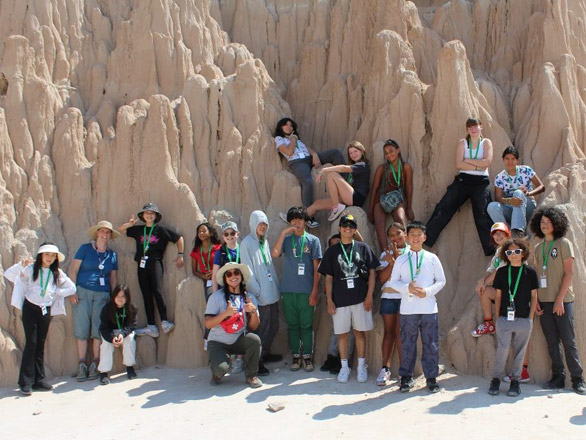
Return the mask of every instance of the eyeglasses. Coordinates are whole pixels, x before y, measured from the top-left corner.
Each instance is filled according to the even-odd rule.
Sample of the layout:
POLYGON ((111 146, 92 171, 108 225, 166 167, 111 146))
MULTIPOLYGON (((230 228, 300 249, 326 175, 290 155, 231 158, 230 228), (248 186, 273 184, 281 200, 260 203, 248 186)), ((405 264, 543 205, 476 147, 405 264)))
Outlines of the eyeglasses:
POLYGON ((520 255, 524 252, 523 251, 522 249, 515 249, 513 250, 506 250, 505 253, 508 256, 516 255, 520 255))
POLYGON ((224 232, 223 235, 225 237, 231 236, 232 237, 236 235, 236 232, 234 231, 230 232, 224 232))
POLYGON ((235 269, 233 270, 229 270, 225 272, 225 276, 229 278, 233 276, 239 276, 241 275, 241 271, 239 269, 235 269))

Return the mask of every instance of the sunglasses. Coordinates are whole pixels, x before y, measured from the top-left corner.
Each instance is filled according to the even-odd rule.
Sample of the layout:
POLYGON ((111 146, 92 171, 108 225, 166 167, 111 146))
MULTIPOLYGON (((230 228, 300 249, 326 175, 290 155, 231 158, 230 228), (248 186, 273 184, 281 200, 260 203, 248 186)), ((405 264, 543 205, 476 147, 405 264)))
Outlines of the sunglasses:
POLYGON ((241 275, 241 271, 239 269, 235 269, 233 270, 229 270, 225 272, 225 276, 229 278, 233 276, 239 276, 241 275))
POLYGON ((515 249, 513 250, 506 250, 505 253, 508 256, 516 255, 520 255, 524 252, 523 251, 522 249, 515 249))
POLYGON ((236 235, 236 232, 234 231, 230 232, 224 232, 223 235, 225 237, 231 236, 232 237, 236 235))
POLYGON ((343 228, 357 229, 357 226, 353 224, 349 223, 345 223, 339 226, 343 228))

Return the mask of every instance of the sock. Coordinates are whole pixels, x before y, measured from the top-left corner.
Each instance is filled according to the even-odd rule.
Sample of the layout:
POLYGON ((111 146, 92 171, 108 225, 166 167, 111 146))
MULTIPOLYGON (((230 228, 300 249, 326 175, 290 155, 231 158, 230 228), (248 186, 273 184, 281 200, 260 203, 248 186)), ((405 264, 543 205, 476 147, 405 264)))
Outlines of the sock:
POLYGON ((358 358, 358 366, 364 366, 365 364, 365 358, 358 358))
POLYGON ((348 365, 348 359, 341 359, 341 366, 342 368, 346 368, 350 367, 348 365))
POLYGON ((382 369, 384 369, 386 371, 390 371, 390 368, 386 366, 383 366, 382 369))

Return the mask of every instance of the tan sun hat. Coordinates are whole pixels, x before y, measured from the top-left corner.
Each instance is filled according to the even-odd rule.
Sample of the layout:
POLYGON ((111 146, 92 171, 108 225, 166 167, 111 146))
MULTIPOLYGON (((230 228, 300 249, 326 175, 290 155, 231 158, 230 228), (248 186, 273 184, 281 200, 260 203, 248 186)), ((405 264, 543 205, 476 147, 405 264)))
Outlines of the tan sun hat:
POLYGON ((112 239, 116 239, 116 238, 120 237, 121 234, 116 230, 115 230, 110 222, 103 220, 104 221, 100 221, 95 225, 89 228, 88 233, 88 235, 91 239, 96 240, 97 238, 97 231, 100 229, 104 228, 109 229, 112 233, 112 239))
POLYGON ((57 246, 52 244, 45 244, 41 246, 40 246, 37 252, 37 255, 44 253, 56 253, 59 262, 64 262, 65 258, 64 254, 60 252, 57 246))
POLYGON ((223 266, 219 269, 216 275, 216 280, 219 286, 223 286, 224 282, 223 278, 226 271, 234 269, 239 269, 242 274, 243 280, 245 284, 248 281, 251 275, 250 269, 249 269, 248 265, 236 263, 237 262, 228 262, 223 266))

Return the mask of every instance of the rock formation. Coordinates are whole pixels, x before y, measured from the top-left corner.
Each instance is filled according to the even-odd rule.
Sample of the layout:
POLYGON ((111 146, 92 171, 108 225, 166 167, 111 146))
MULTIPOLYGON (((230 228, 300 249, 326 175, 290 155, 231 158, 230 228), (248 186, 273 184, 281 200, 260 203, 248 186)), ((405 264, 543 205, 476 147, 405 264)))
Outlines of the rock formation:
MULTIPOLYGON (((0 265, 3 270, 35 252, 40 242, 51 239, 66 253, 68 264, 78 246, 87 241, 87 228, 102 218, 121 225, 147 201, 156 201, 163 213, 163 224, 171 225, 185 237, 188 249, 198 223, 206 219, 216 224, 233 218, 247 234, 249 212, 263 208, 271 221, 269 240, 273 243, 281 228, 277 213, 300 201, 299 185, 275 152, 271 134, 278 119, 289 114, 298 122, 302 139, 315 149, 340 148, 357 139, 365 145, 373 167, 382 163, 382 140, 392 137, 401 144, 403 157, 414 166, 414 210, 418 218, 426 221, 454 174, 454 152, 467 116, 479 116, 496 149, 490 175, 502 170, 501 153, 512 142, 520 148, 523 161, 533 167, 548 187, 538 202, 561 204, 573 222, 569 238, 576 244, 574 287, 577 292, 586 291, 586 257, 584 253, 586 193, 586 59, 585 0, 454 0, 343 0, 339 1, 223 0, 4 0, 0 4, 0 265)), ((489 376, 494 346, 492 336, 473 341, 469 335, 481 312, 472 288, 489 261, 482 256, 468 203, 443 232, 435 247, 449 280, 439 299, 444 362, 464 372, 489 376)), ((169 313, 178 326, 169 336, 139 339, 138 355, 141 366, 157 363, 175 367, 203 366, 207 360, 201 342, 204 301, 202 284, 185 269, 174 268, 170 251, 166 258, 165 290, 169 313)), ((0 278, 0 387, 15 384, 24 337, 19 315, 10 308, 11 286, 0 278)), ((76 356, 70 314, 52 321, 45 362, 51 375, 66 375, 75 369, 76 356)), ((132 240, 121 238, 112 243, 120 258, 119 278, 129 284, 140 312, 140 325, 146 322, 137 282, 132 240)), ((537 323, 530 347, 532 376, 543 381, 549 372, 545 344, 537 323)), ((323 303, 316 315, 316 362, 323 359, 331 324, 323 303)), ((580 352, 586 354, 586 303, 579 295, 576 304, 576 328, 580 352)), ((381 321, 377 316, 375 331, 369 336, 368 355, 370 366, 380 365, 381 321)), ((374 235, 362 212, 354 207, 367 241, 374 245, 374 235)), ((318 234, 324 241, 331 231, 324 214, 318 234)), ((285 324, 275 344, 286 352, 285 324)), ((317 184, 314 190, 323 196, 326 187, 317 184)))

